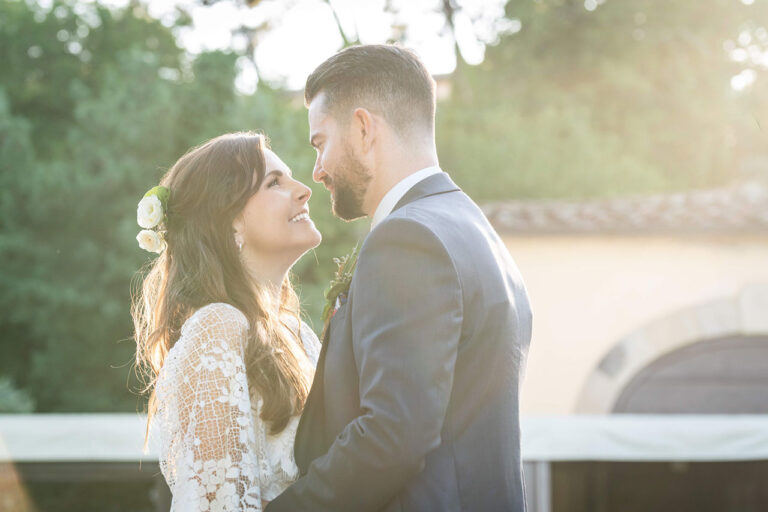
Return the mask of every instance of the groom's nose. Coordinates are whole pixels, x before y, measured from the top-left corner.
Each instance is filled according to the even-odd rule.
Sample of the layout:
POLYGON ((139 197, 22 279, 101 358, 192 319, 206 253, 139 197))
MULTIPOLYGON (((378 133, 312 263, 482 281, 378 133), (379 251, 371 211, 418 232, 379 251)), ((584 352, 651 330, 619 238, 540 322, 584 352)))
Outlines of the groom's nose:
POLYGON ((314 168, 312 174, 313 181, 317 183, 325 182, 325 180, 328 176, 326 172, 322 168, 319 156, 316 160, 314 168))

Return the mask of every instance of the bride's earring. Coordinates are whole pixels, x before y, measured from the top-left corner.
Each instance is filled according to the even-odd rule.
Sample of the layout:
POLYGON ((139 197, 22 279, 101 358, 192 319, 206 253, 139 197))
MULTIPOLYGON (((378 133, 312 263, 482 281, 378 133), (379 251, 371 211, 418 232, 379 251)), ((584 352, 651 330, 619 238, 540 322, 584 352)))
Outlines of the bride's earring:
POLYGON ((242 252, 243 247, 244 243, 243 243, 242 239, 236 238, 235 241, 238 247, 238 251, 241 252, 242 252))

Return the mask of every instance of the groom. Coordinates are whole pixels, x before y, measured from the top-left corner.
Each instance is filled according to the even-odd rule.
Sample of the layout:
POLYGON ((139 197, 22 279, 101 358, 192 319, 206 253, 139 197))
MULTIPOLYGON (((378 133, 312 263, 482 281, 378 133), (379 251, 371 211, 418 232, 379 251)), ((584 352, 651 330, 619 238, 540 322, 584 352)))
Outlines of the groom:
POLYGON ((354 277, 344 302, 332 317, 312 387, 296 436, 295 455, 302 477, 268 505, 266 511, 406 511, 441 512, 458 511, 525 511, 520 449, 519 393, 531 332, 531 310, 520 275, 505 246, 475 203, 439 168, 434 138, 435 84, 419 59, 410 51, 390 45, 369 45, 346 48, 320 65, 307 80, 305 97, 309 110, 310 142, 318 152, 313 177, 331 192, 334 213, 343 219, 371 216, 372 230, 362 245, 354 277))

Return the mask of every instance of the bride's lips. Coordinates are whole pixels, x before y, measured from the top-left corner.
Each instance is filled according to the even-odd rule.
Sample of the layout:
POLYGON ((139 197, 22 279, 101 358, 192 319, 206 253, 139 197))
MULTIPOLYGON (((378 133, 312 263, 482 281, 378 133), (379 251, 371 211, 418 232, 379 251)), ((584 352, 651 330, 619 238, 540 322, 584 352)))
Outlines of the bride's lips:
POLYGON ((309 211, 306 207, 299 212, 293 216, 289 219, 289 223, 294 223, 307 221, 311 221, 311 218, 309 216, 309 211))

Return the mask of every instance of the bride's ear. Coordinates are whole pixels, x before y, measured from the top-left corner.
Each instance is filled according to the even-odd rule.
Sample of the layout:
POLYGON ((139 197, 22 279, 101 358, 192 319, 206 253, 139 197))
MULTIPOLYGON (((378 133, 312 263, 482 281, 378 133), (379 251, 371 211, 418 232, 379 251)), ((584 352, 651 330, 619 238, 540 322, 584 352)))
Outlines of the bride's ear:
POLYGON ((244 243, 244 220, 242 214, 236 217, 233 221, 232 226, 232 234, 235 244, 241 249, 244 243))

